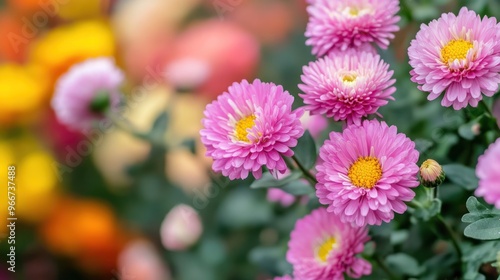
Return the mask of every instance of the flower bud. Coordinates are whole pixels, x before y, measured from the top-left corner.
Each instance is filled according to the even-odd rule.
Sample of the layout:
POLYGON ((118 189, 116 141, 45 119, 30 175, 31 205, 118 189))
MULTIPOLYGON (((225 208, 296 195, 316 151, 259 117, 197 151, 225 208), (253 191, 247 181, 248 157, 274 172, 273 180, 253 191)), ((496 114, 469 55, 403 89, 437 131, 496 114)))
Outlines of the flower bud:
POLYGON ((160 233, 162 242, 165 248, 171 250, 184 250, 196 243, 201 235, 203 230, 201 221, 196 211, 191 207, 184 204, 180 204, 171 209, 162 223, 160 233))
POLYGON ((443 183, 445 178, 445 174, 442 167, 439 163, 432 159, 428 159, 423 162, 420 168, 420 181, 422 185, 429 188, 433 188, 438 186, 443 183))

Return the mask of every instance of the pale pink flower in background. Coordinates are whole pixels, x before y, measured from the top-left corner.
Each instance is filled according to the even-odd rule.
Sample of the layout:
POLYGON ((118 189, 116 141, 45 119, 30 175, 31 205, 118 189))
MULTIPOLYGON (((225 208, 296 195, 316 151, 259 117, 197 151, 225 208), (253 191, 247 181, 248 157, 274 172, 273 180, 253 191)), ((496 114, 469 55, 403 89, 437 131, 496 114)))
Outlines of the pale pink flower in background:
POLYGON ((313 115, 312 116, 310 112, 305 112, 301 118, 300 119, 301 122, 304 129, 309 131, 312 137, 315 138, 319 137, 323 131, 327 128, 328 124, 327 120, 324 116, 320 115, 313 115))
POLYGON ((202 223, 198 214, 192 207, 184 204, 179 204, 170 210, 170 211, 166 216, 161 225, 160 234, 161 240, 163 245, 166 249, 179 251, 184 250, 195 244, 200 237, 203 231, 202 223))
POLYGON ((147 241, 143 240, 135 240, 126 245, 118 257, 118 261, 119 279, 126 280, 170 280, 171 278, 170 272, 154 246, 147 241))
POLYGON ((417 187, 419 183, 417 176, 419 169, 417 165, 419 154, 413 141, 401 133, 397 133, 397 128, 393 126, 389 127, 386 123, 375 120, 365 120, 361 126, 349 125, 342 133, 336 132, 330 133, 330 139, 326 140, 319 153, 321 162, 318 166, 316 193, 321 203, 328 205, 327 210, 340 216, 341 220, 358 226, 371 225, 379 225, 383 222, 390 222, 394 217, 394 212, 401 214, 405 212, 408 206, 403 202, 412 200, 415 195, 411 188, 417 187))
POLYGON ((490 145, 486 151, 479 157, 477 166, 476 167, 476 174, 479 179, 478 187, 475 192, 475 195, 478 196, 483 197, 485 201, 493 205, 500 210, 500 143, 500 139, 497 139, 494 143, 490 145))
POLYGON ((361 276, 371 274, 372 267, 369 262, 356 256, 363 252, 364 245, 369 239, 367 227, 354 227, 350 224, 342 222, 339 217, 332 213, 327 212, 326 208, 318 208, 303 218, 297 221, 291 234, 286 257, 293 267, 293 274, 296 279, 305 280, 321 280, 344 279, 344 273, 353 278, 360 278, 361 276))
POLYGON ((382 60, 379 55, 365 52, 348 51, 346 52, 336 52, 326 57, 322 58, 303 67, 302 84, 297 85, 304 93, 298 95, 304 99, 305 109, 313 114, 323 114, 337 121, 345 121, 359 125, 362 117, 376 113, 379 107, 386 105, 389 100, 394 100, 392 94, 397 90, 393 85, 396 80, 392 79, 393 71, 389 71, 389 65, 382 60))
POLYGON ((500 29, 494 17, 481 19, 475 12, 463 7, 457 16, 451 13, 444 13, 439 19, 431 21, 428 25, 422 24, 420 29, 408 50, 410 65, 414 68, 410 72, 412 81, 418 84, 419 89, 429 93, 428 100, 435 100, 444 92, 441 105, 448 107, 452 106, 456 111, 469 105, 475 108, 485 95, 489 97, 496 93, 500 79, 500 29))
POLYGON ((94 122, 101 120, 105 117, 102 110, 115 110, 118 108, 121 96, 119 88, 124 79, 124 75, 121 70, 117 68, 112 58, 95 58, 73 65, 66 73, 61 76, 57 82, 55 92, 51 102, 52 107, 58 120, 63 124, 73 129, 83 131, 90 129, 94 122), (100 95, 109 103, 106 108, 100 108, 96 110, 92 107, 94 99, 100 95))
POLYGON ((202 82, 196 87, 195 92, 214 100, 219 94, 225 90, 235 81, 240 81, 246 79, 254 78, 257 72, 260 59, 260 45, 256 38, 250 33, 234 22, 215 19, 209 19, 194 22, 187 27, 185 31, 178 36, 172 46, 172 49, 167 56, 163 65, 168 65, 173 62, 187 59, 199 61, 208 67, 207 75, 202 82))
POLYGON ((312 46, 312 53, 318 57, 327 54, 333 50, 346 50, 350 48, 363 49, 370 48, 367 45, 375 44, 381 48, 386 49, 389 44, 389 40, 394 38, 394 32, 399 30, 397 23, 401 18, 396 14, 399 10, 399 1, 395 0, 337 0, 333 1, 319 0, 314 1, 308 0, 309 5, 307 9, 310 16, 305 35, 308 39, 305 44, 312 46))
POLYGON ((270 83, 264 83, 257 79, 250 85, 245 79, 240 83, 235 83, 215 101, 208 105, 204 113, 205 117, 202 121, 204 128, 200 131, 201 139, 207 150, 206 155, 214 159, 212 167, 214 171, 219 172, 233 180, 239 178, 244 179, 251 172, 256 179, 260 178, 262 174, 262 166, 266 166, 271 172, 277 171, 283 174, 287 169, 283 156, 289 157, 294 154, 291 148, 297 145, 297 139, 302 136, 304 131, 299 118, 303 115, 303 110, 291 110, 294 98, 280 86, 270 83))
POLYGON ((277 188, 269 188, 267 192, 267 200, 272 202, 276 202, 280 203, 283 207, 288 207, 294 203, 296 199, 295 196, 286 192, 281 189, 277 188))
POLYGON ((194 89, 199 86, 206 81, 209 76, 210 72, 209 65, 204 61, 198 59, 188 58, 176 60, 168 64, 165 71, 165 77, 168 83, 178 89, 185 89, 190 90, 194 89))

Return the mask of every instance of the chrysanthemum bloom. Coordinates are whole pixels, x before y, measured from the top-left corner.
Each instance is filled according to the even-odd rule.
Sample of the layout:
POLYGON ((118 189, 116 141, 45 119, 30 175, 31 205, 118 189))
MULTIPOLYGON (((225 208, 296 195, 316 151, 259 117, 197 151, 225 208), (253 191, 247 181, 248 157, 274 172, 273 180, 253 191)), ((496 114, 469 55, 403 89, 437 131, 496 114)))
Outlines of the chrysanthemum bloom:
POLYGON ((60 122, 71 128, 84 131, 91 128, 93 123, 103 118, 105 110, 116 110, 119 104, 121 95, 119 88, 124 78, 123 72, 115 66, 113 59, 109 58, 97 58, 87 60, 70 68, 68 72, 61 76, 57 83, 55 93, 51 103, 56 115, 60 122))
POLYGON ((276 277, 272 280, 293 280, 293 279, 292 277, 288 275, 285 275, 280 277, 276 277))
POLYGON ((251 171, 255 178, 260 178, 262 174, 262 166, 266 166, 269 170, 284 173, 287 168, 282 156, 293 156, 291 148, 296 146, 298 138, 302 136, 304 131, 299 119, 303 113, 302 109, 292 111, 293 97, 280 86, 270 83, 263 83, 257 79, 250 85, 245 79, 240 83, 235 83, 215 101, 208 105, 204 113, 205 117, 202 122, 204 126, 200 133, 202 142, 207 148, 206 155, 213 158, 213 170, 218 171, 232 179, 240 178, 245 179, 251 171))
POLYGON ((296 222, 295 227, 291 234, 286 257, 293 267, 293 274, 296 279, 307 280, 321 280, 344 279, 344 273, 353 278, 358 278, 371 273, 371 264, 367 261, 361 258, 355 256, 362 252, 364 245, 369 239, 366 227, 354 227, 347 223, 343 223, 337 215, 330 213, 324 208, 320 208, 313 211, 308 215, 296 222))
POLYGON ((389 71, 389 65, 382 60, 379 55, 366 52, 349 51, 347 52, 337 52, 311 63, 303 68, 302 83, 298 87, 305 93, 298 95, 303 98, 306 105, 305 109, 311 111, 311 114, 324 114, 328 117, 333 117, 335 121, 345 121, 359 125, 363 116, 376 113, 379 107, 387 104, 389 99, 393 100, 392 94, 397 90, 392 85, 396 82, 392 79, 393 71, 389 71))
POLYGON ((476 174, 479 179, 478 187, 475 192, 475 195, 478 196, 484 197, 484 200, 489 203, 495 205, 496 208, 500 209, 500 140, 499 138, 496 142, 490 145, 483 155, 479 157, 478 162, 476 169, 476 174))
POLYGON ((161 225, 160 235, 163 246, 167 249, 172 250, 184 250, 196 243, 200 237, 203 231, 203 227, 198 213, 190 206, 183 204, 179 204, 170 210, 161 225))
POLYGON ((307 9, 310 16, 305 35, 309 38, 306 42, 306 45, 311 45, 313 54, 317 56, 322 56, 335 49, 340 50, 346 50, 349 48, 366 49, 369 45, 373 43, 384 49, 388 47, 390 39, 394 38, 394 32, 399 30, 397 23, 401 18, 396 15, 399 10, 399 1, 395 0, 339 0, 333 1, 317 0, 315 1, 309 1, 310 4, 307 9))
POLYGON ((388 222, 394 218, 394 212, 402 214, 407 208, 405 201, 410 201, 416 194, 410 189, 419 185, 417 174, 419 170, 417 163, 419 155, 414 143, 402 133, 397 133, 397 129, 394 125, 390 127, 384 122, 372 121, 365 120, 361 126, 348 126, 342 133, 332 132, 321 148, 319 154, 322 161, 318 166, 316 193, 321 203, 328 205, 327 210, 340 216, 342 221, 352 223, 358 226, 371 225, 379 225, 383 222, 388 222))
POLYGON ((433 100, 439 97, 444 90, 445 94, 440 104, 447 107, 452 106, 456 111, 469 105, 476 107, 484 95, 491 96, 497 91, 500 77, 500 31, 495 18, 484 17, 482 21, 480 16, 464 7, 456 17, 453 13, 444 14, 437 20, 431 21, 428 26, 423 25, 408 49, 409 63, 414 69, 410 72, 412 81, 418 84, 419 89, 429 93, 428 100, 433 100))
POLYGON ((425 187, 429 187, 431 188, 436 187, 442 184, 445 178, 445 174, 442 167, 439 163, 432 159, 428 159, 424 161, 420 167, 420 181, 425 187))

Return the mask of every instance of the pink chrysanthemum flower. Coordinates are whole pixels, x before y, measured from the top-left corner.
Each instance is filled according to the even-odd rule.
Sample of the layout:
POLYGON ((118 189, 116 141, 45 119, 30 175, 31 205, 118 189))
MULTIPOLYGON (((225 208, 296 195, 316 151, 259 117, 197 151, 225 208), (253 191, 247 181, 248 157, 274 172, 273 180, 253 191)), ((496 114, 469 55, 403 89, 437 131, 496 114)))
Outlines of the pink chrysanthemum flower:
POLYGON ((478 196, 484 197, 484 200, 489 203, 495 205, 496 208, 500 209, 500 139, 497 139, 495 143, 491 144, 482 156, 479 157, 478 162, 476 169, 476 174, 479 179, 479 185, 475 192, 475 195, 478 196))
POLYGON ((293 279, 292 277, 288 275, 283 275, 285 276, 278 277, 274 277, 273 280, 293 280, 293 279))
POLYGON ((316 193, 321 203, 328 205, 327 210, 340 216, 342 221, 352 223, 358 226, 371 225, 379 225, 383 222, 388 222, 394 218, 394 212, 402 214, 408 208, 403 201, 410 201, 416 194, 410 189, 419 185, 417 177, 419 169, 417 165, 419 154, 414 143, 402 133, 398 134, 395 126, 388 127, 385 122, 371 121, 365 120, 361 126, 348 126, 342 133, 332 132, 321 148, 319 154, 322 161, 318 166, 316 193))
POLYGON ((279 188, 269 188, 267 192, 267 200, 272 202, 276 202, 280 203, 283 207, 288 207, 294 203, 296 199, 294 195, 288 193, 279 188))
POLYGON ((308 39, 305 44, 312 46, 312 53, 317 56, 322 56, 333 50, 346 50, 349 48, 363 49, 372 48, 370 45, 374 43, 385 50, 389 44, 389 40, 394 38, 394 32, 399 30, 397 23, 401 18, 396 15, 399 10, 399 1, 395 0, 337 0, 333 1, 321 0, 314 1, 308 1, 310 4, 307 9, 310 16, 305 35, 308 39))
POLYGON ((93 123, 104 118, 104 111, 117 109, 120 102, 121 95, 119 88, 124 79, 124 75, 121 70, 116 67, 113 58, 93 58, 72 66, 66 73, 61 76, 57 82, 54 96, 51 102, 52 106, 59 121, 69 127, 76 130, 84 131, 91 128, 93 123))
POLYGON ((206 155, 214 159, 212 169, 218 171, 231 179, 246 178, 251 171, 255 178, 260 178, 262 173, 262 166, 266 166, 269 170, 283 173, 288 169, 282 156, 293 156, 291 148, 297 145, 297 139, 302 136, 304 131, 299 119, 303 113, 302 109, 292 111, 293 97, 280 86, 270 83, 262 83, 259 79, 250 84, 244 79, 241 83, 235 83, 224 93, 206 107, 203 123, 204 127, 201 131, 201 139, 207 150, 206 155))
POLYGON ((344 279, 344 273, 353 278, 358 278, 371 273, 371 264, 367 261, 355 256, 363 251, 364 245, 369 239, 368 232, 366 227, 353 227, 352 225, 342 222, 339 217, 331 213, 327 212, 325 208, 320 208, 313 211, 308 215, 296 222, 295 227, 291 234, 286 257, 293 267, 293 274, 296 279, 307 280, 319 280, 344 279))
POLYGON ((348 51, 346 52, 337 52, 311 63, 303 68, 302 83, 298 87, 305 93, 298 95, 303 98, 306 105, 305 109, 311 111, 311 114, 324 114, 328 117, 333 117, 335 121, 345 120, 350 123, 360 124, 363 117, 377 112, 378 108, 387 104, 389 99, 393 100, 392 94, 397 90, 392 85, 396 82, 392 79, 393 71, 389 71, 389 65, 382 60, 379 55, 366 52, 348 51))
POLYGON ((410 73, 412 77, 411 80, 419 85, 418 89, 430 93, 427 100, 433 100, 437 98, 445 91, 441 104, 447 107, 452 106, 456 111, 469 105, 476 107, 484 95, 491 96, 497 91, 500 80, 500 34, 500 28, 497 24, 495 18, 484 17, 482 21, 480 16, 464 7, 456 17, 453 13, 444 14, 437 20, 431 21, 428 26, 423 24, 415 39, 411 43, 408 52, 410 60, 409 62, 413 69, 410 73))

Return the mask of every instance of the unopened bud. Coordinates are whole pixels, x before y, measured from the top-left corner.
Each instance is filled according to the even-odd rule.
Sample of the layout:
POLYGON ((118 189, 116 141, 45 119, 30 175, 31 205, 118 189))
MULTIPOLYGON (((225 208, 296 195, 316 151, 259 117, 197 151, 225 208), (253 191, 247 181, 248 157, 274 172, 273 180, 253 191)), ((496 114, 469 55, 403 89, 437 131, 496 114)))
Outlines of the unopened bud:
POLYGON ((184 250, 196 243, 201 235, 203 230, 200 218, 197 212, 191 207, 187 205, 181 204, 174 207, 167 215, 162 223, 160 232, 163 245, 166 249, 179 251, 184 250))
POLYGON ((438 186, 442 184, 445 178, 445 174, 440 164, 434 160, 428 159, 421 164, 420 171, 420 181, 422 185, 429 188, 433 188, 438 186))

